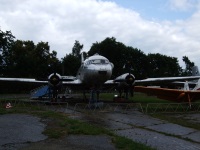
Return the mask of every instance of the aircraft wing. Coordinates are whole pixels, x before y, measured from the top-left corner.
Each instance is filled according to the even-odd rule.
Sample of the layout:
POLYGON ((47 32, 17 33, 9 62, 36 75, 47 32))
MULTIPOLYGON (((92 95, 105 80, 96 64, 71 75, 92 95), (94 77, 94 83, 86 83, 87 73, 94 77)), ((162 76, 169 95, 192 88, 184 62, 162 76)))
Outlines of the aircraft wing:
MULTIPOLYGON (((44 79, 39 80, 41 79, 26 78, 0 78, 0 81, 5 81, 16 82, 20 82, 35 83, 47 83, 49 82, 47 81, 51 79, 44 79)), ((57 80, 60 80, 64 82, 69 81, 73 81, 77 78, 73 76, 59 76, 59 79, 57 80)))
MULTIPOLYGON (((200 79, 200 76, 190 76, 186 77, 172 77, 156 78, 149 78, 141 80, 136 80, 135 83, 137 85, 143 84, 144 82, 144 84, 157 83, 170 82, 179 83, 176 81, 187 81, 200 79)), ((43 80, 45 81, 29 78, 0 78, 0 81, 8 81, 25 82, 42 83, 48 83, 48 81, 43 80)), ((72 76, 68 77, 66 76, 62 79, 67 80, 68 80, 67 82, 65 81, 64 80, 63 84, 67 84, 71 85, 76 84, 82 84, 82 83, 79 79, 75 79, 75 77, 70 77, 72 76)), ((109 80, 104 83, 106 84, 113 84, 116 82, 113 80, 109 80)))
POLYGON ((161 88, 151 87, 139 86, 135 86, 134 89, 135 92, 139 92, 144 93, 151 96, 157 96, 158 98, 172 101, 181 102, 193 102, 199 100, 200 100, 200 91, 188 91, 176 89, 161 88))
MULTIPOLYGON (((136 80, 131 82, 131 85, 134 81, 135 82, 134 85, 158 85, 156 86, 164 85, 175 84, 180 85, 184 85, 185 83, 185 81, 197 80, 200 79, 200 76, 188 76, 184 77, 171 77, 155 78, 149 78, 141 80, 136 80)), ((104 83, 104 86, 110 86, 115 85, 116 87, 117 83, 123 82, 126 82, 127 79, 123 78, 125 77, 120 76, 113 80, 109 80, 104 83)), ((192 85, 194 86, 198 83, 194 82, 188 82, 189 85, 192 85)), ((124 74, 125 76, 128 74, 124 74)))
MULTIPOLYGON (((146 85, 153 84, 162 85, 164 83, 171 83, 175 82, 173 83, 178 83, 178 81, 184 81, 196 80, 200 78, 200 76, 187 76, 185 77, 171 77, 155 78, 149 78, 141 80, 136 80, 135 83, 137 85, 146 85)), ((181 82, 183 83, 185 82, 181 82)))
POLYGON ((82 84, 82 81, 80 79, 76 79, 72 81, 65 81, 61 84, 68 85, 78 85, 82 84))
POLYGON ((21 82, 34 83, 48 83, 48 81, 42 81, 30 78, 0 78, 0 81, 4 81, 17 82, 21 82))

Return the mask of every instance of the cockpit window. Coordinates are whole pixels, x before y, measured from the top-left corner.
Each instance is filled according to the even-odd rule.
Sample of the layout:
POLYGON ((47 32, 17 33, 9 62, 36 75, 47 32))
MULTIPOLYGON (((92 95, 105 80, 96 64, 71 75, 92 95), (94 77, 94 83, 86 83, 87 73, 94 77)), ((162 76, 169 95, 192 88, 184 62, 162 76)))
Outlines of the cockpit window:
POLYGON ((100 64, 101 62, 101 60, 91 60, 91 63, 94 64, 100 64))
POLYGON ((93 60, 88 60, 90 61, 86 62, 86 65, 93 64, 108 64, 110 62, 108 60, 102 59, 97 59, 93 60))
POLYGON ((102 59, 98 59, 94 60, 91 60, 91 63, 94 64, 108 64, 109 63, 108 60, 102 59))

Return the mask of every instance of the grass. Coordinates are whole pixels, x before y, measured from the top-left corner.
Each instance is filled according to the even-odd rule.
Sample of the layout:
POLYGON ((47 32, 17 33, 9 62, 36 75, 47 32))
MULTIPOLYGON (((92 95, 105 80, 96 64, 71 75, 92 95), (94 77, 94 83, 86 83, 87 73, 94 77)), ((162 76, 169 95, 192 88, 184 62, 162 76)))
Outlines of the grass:
MULTIPOLYGON (((38 116, 42 118, 42 120, 49 120, 45 122, 49 125, 48 126, 44 132, 49 138, 53 138, 57 139, 61 138, 70 134, 76 134, 97 135, 107 135, 111 137, 113 142, 118 149, 130 150, 135 149, 153 149, 149 147, 135 142, 131 140, 124 137, 121 137, 116 135, 110 131, 96 125, 77 120, 71 119, 65 114, 51 111, 47 111, 42 109, 35 106, 29 106, 29 108, 26 108, 22 106, 20 106, 20 107, 7 110, 3 108, 0 108, 0 115, 1 115, 9 113, 26 113, 38 116)), ((176 116, 164 114, 156 113, 158 114, 152 114, 152 117, 155 117, 163 120, 167 120, 169 122, 181 125, 182 126, 193 128, 199 130, 200 130, 200 128, 199 124, 195 123, 183 118, 177 118, 176 116)), ((135 93, 134 97, 129 99, 132 102, 140 103, 144 106, 148 103, 171 103, 171 102, 159 99, 155 97, 151 96, 146 96, 145 94, 139 93, 135 93)), ((100 99, 104 99, 108 101, 112 101, 114 94, 114 93, 104 93, 100 94, 100 99)))
MULTIPOLYGON (((177 117, 178 115, 177 113, 177 115, 161 114, 151 114, 152 117, 159 118, 159 119, 166 120, 171 123, 177 124, 182 126, 191 128, 195 129, 200 130, 200 125, 197 123, 192 122, 189 120, 185 119, 181 117, 177 117)), ((181 115, 183 115, 182 113, 181 115)))
POLYGON ((131 150, 153 150, 153 148, 149 147, 146 146, 139 143, 134 142, 129 139, 128 139, 124 137, 116 136, 114 140, 115 140, 116 146, 118 149, 131 150))
POLYGON ((20 104, 16 107, 14 107, 10 109, 6 109, 2 107, 0 107, 0 115, 11 113, 17 113, 28 114, 40 117, 42 121, 46 123, 48 125, 43 133, 49 137, 50 138, 59 139, 70 134, 91 135, 106 135, 111 137, 112 138, 112 142, 115 144, 116 148, 124 150, 138 150, 136 149, 145 150, 152 150, 152 148, 147 146, 143 144, 137 143, 127 138, 118 136, 116 135, 112 132, 104 128, 97 125, 92 124, 78 120, 76 120, 69 118, 67 114, 51 111, 40 108, 38 108, 35 106, 30 105, 29 107, 20 104))
MULTIPOLYGON (((148 96, 142 93, 135 92, 133 97, 129 97, 129 101, 131 102, 138 103, 146 103, 144 104, 149 103, 169 103, 169 101, 163 100, 158 98, 154 96, 148 96)), ((100 95, 100 99, 102 99, 108 101, 113 102, 113 98, 115 94, 118 94, 116 93, 101 93, 100 95)))
MULTIPOLYGON (((169 101, 157 98, 156 96, 148 96, 145 94, 137 92, 135 92, 133 97, 129 97, 129 98, 128 102, 135 103, 140 103, 143 110, 147 111, 149 113, 154 113, 156 110, 157 114, 159 112, 175 112, 173 113, 182 112, 196 111, 192 109, 190 110, 188 103, 186 102, 179 105, 177 105, 178 102, 169 101), (148 106, 147 108, 147 104, 149 104, 148 106)), ((104 93, 100 94, 100 99, 102 99, 108 102, 113 102, 113 98, 116 93, 104 93)), ((200 102, 200 100, 199 100, 195 102, 200 102)), ((198 105, 195 107, 199 107, 198 105)))

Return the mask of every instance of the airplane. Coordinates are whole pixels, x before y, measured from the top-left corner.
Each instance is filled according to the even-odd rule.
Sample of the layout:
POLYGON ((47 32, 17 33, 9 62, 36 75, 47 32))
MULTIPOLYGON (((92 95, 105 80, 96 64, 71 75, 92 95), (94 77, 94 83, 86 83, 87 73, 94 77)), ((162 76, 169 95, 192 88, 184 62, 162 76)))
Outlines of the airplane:
POLYGON ((155 78, 149 78, 142 80, 136 80, 134 75, 129 72, 121 75, 113 80, 110 80, 114 66, 107 58, 98 54, 93 54, 95 55, 91 56, 84 60, 83 55, 82 53, 81 58, 81 65, 77 73, 76 77, 72 76, 61 76, 61 75, 57 73, 53 73, 49 75, 47 80, 40 80, 25 78, 0 78, 0 81, 19 82, 26 82, 43 84, 47 84, 51 87, 53 91, 52 98, 56 99, 58 95, 58 90, 61 85, 65 85, 70 87, 79 88, 83 90, 88 89, 90 90, 90 103, 94 103, 98 101, 99 97, 99 94, 102 88, 106 86, 117 86, 118 90, 124 91, 131 93, 132 96, 134 94, 133 93, 135 85, 143 84, 162 83, 167 82, 167 83, 176 81, 195 80, 200 78, 200 76, 175 77, 155 78))
POLYGON ((199 90, 195 90, 197 87, 200 88, 200 80, 199 80, 197 85, 194 89, 190 90, 188 86, 188 82, 186 80, 184 87, 186 88, 182 89, 172 89, 166 88, 154 87, 136 86, 134 87, 134 91, 144 93, 150 96, 155 96, 161 99, 162 99, 175 102, 188 102, 191 107, 191 102, 196 102, 194 101, 200 100, 200 92, 199 90))
MULTIPOLYGON (((180 89, 177 88, 175 89, 155 87, 156 86, 135 86, 134 90, 136 91, 134 92, 139 92, 147 94, 147 95, 156 96, 161 99, 164 99, 169 101, 184 102, 188 102, 190 105, 191 107, 191 102, 193 102, 199 100, 200 100, 200 79, 198 79, 198 80, 181 82, 177 81, 170 83, 180 87, 181 84, 184 87, 180 89)), ((194 66, 192 69, 192 75, 194 76, 198 76, 200 75, 199 70, 197 66, 194 66)))
POLYGON ((0 78, 0 81, 19 82, 26 82, 44 84, 48 84, 50 88, 51 86, 52 91, 52 95, 53 99, 56 99, 58 94, 58 89, 59 89, 61 85, 65 85, 77 88, 86 89, 92 90, 91 91, 91 99, 98 99, 99 90, 104 83, 105 82, 110 79, 114 65, 106 58, 100 55, 96 54, 84 60, 82 52, 81 59, 81 65, 77 73, 76 77, 70 76, 61 76, 61 75, 57 73, 53 73, 49 75, 47 80, 40 80, 25 78, 0 78), (96 94, 97 98, 94 97, 96 94))

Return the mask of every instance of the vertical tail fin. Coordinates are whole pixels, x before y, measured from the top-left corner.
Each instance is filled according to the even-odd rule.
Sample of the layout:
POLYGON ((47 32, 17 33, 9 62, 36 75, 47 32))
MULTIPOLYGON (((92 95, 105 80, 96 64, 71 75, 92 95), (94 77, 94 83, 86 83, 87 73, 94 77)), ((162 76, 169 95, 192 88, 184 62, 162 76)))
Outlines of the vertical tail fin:
POLYGON ((194 66, 192 69, 192 76, 199 76, 200 75, 199 71, 198 66, 194 66))
MULTIPOLYGON (((200 75, 199 71, 198 66, 194 66, 192 69, 192 75, 195 76, 199 76, 200 75)), ((196 80, 196 85, 193 90, 199 90, 200 88, 200 79, 198 80, 196 80)))

